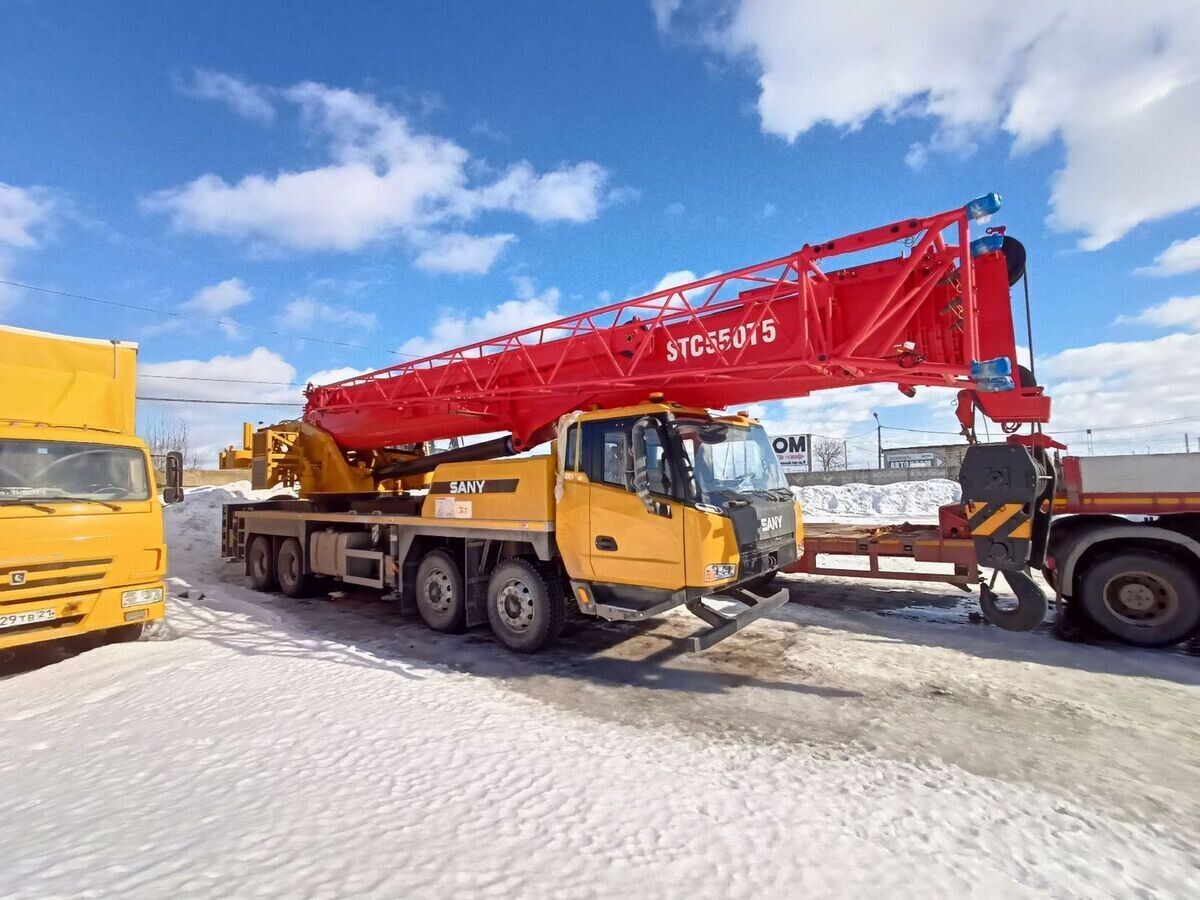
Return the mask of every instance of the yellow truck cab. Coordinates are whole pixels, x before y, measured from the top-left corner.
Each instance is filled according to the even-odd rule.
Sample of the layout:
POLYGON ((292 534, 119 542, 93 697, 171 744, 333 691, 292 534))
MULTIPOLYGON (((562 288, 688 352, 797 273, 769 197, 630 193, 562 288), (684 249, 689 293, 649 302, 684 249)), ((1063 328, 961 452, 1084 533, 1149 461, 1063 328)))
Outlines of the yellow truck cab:
POLYGON ((146 623, 164 616, 166 556, 162 518, 163 503, 182 499, 180 455, 168 454, 163 499, 158 496, 151 457, 144 442, 135 433, 136 343, 67 337, 0 326, 0 382, 6 387, 0 399, 0 650, 46 641, 88 634, 135 640, 146 623))

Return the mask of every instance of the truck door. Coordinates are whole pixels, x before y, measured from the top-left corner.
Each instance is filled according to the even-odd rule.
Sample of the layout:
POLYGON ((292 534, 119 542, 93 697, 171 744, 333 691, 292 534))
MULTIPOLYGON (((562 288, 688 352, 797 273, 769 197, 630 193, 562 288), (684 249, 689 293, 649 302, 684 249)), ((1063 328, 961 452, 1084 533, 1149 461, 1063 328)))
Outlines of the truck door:
POLYGON ((632 418, 583 422, 584 465, 588 476, 590 540, 587 546, 594 583, 628 586, 629 590, 618 592, 632 596, 644 593, 646 599, 682 588, 685 584, 683 513, 678 472, 665 448, 667 444, 660 429, 648 429, 645 436, 650 491, 659 504, 661 514, 649 512, 630 485, 632 418))

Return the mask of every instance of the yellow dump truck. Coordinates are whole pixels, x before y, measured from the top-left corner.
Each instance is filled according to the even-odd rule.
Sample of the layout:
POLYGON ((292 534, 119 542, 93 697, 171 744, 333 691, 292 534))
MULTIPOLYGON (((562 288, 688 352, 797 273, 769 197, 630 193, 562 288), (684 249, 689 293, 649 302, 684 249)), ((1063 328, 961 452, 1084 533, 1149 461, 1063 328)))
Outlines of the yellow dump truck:
POLYGON ((75 338, 0 326, 0 519, 0 650, 51 640, 85 635, 136 640, 145 624, 164 616, 166 556, 162 518, 163 504, 182 500, 180 454, 166 454, 163 498, 158 497, 152 459, 144 442, 135 433, 136 343, 75 338))

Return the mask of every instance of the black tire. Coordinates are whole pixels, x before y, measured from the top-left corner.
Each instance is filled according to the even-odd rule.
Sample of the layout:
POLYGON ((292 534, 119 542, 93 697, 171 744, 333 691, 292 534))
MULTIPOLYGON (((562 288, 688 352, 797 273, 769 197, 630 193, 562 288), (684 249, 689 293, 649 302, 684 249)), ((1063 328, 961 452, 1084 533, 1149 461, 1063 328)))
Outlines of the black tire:
POLYGON ((540 650, 554 641, 561 633, 565 618, 565 600, 551 591, 544 577, 535 565, 523 559, 511 558, 502 561, 494 570, 489 583, 487 594, 488 618, 494 633, 505 646, 517 652, 530 653, 540 650))
POLYGON ((1134 551, 1099 558, 1081 574, 1079 595, 1075 598, 1088 618, 1103 631, 1117 639, 1140 647, 1164 647, 1183 641, 1200 628, 1200 588, 1194 575, 1182 564, 1170 556, 1149 551, 1134 551))
POLYGON ((315 579, 311 574, 304 571, 303 551, 298 540, 294 538, 287 538, 282 542, 277 553, 275 570, 280 590, 289 598, 301 598, 309 596, 314 592, 315 579))
POLYGON ((457 633, 464 630, 466 609, 464 580, 459 566, 448 551, 439 549, 428 552, 420 563, 416 577, 416 601, 419 614, 425 623, 433 630, 446 633, 457 633))
POLYGON ((251 585, 254 590, 268 592, 277 590, 279 585, 276 573, 272 542, 270 537, 259 535, 252 539, 246 553, 247 569, 251 585))

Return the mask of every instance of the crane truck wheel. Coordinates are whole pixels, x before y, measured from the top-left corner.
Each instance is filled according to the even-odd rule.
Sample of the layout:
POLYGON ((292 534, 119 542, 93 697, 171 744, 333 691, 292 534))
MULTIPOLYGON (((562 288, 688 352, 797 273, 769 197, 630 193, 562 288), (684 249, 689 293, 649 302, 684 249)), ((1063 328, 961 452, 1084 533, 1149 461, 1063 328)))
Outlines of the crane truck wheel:
POLYGON ((312 575, 304 571, 303 551, 298 540, 294 538, 287 538, 282 542, 276 555, 276 564, 275 569, 280 589, 286 596, 293 598, 302 598, 313 594, 315 580, 312 575))
POLYGON ((435 631, 451 633, 462 632, 465 624, 465 588, 461 570, 450 553, 441 549, 431 551, 425 555, 419 566, 416 577, 416 601, 419 614, 426 624, 435 631))
POLYGON ((492 574, 488 588, 488 616, 493 632, 503 644, 514 651, 528 653, 536 652, 553 642, 563 630, 566 609, 564 600, 551 592, 542 574, 535 565, 523 559, 510 558, 501 561, 492 574))
POLYGON ((278 589, 271 539, 266 536, 261 535, 253 537, 246 554, 248 571, 251 585, 254 590, 268 592, 278 589))
POLYGON ((1119 640, 1142 647, 1160 647, 1172 645, 1185 639, 1200 627, 1200 588, 1194 575, 1182 564, 1170 556, 1148 551, 1122 552, 1099 558, 1082 573, 1078 598, 1086 615, 1101 629, 1119 640))

